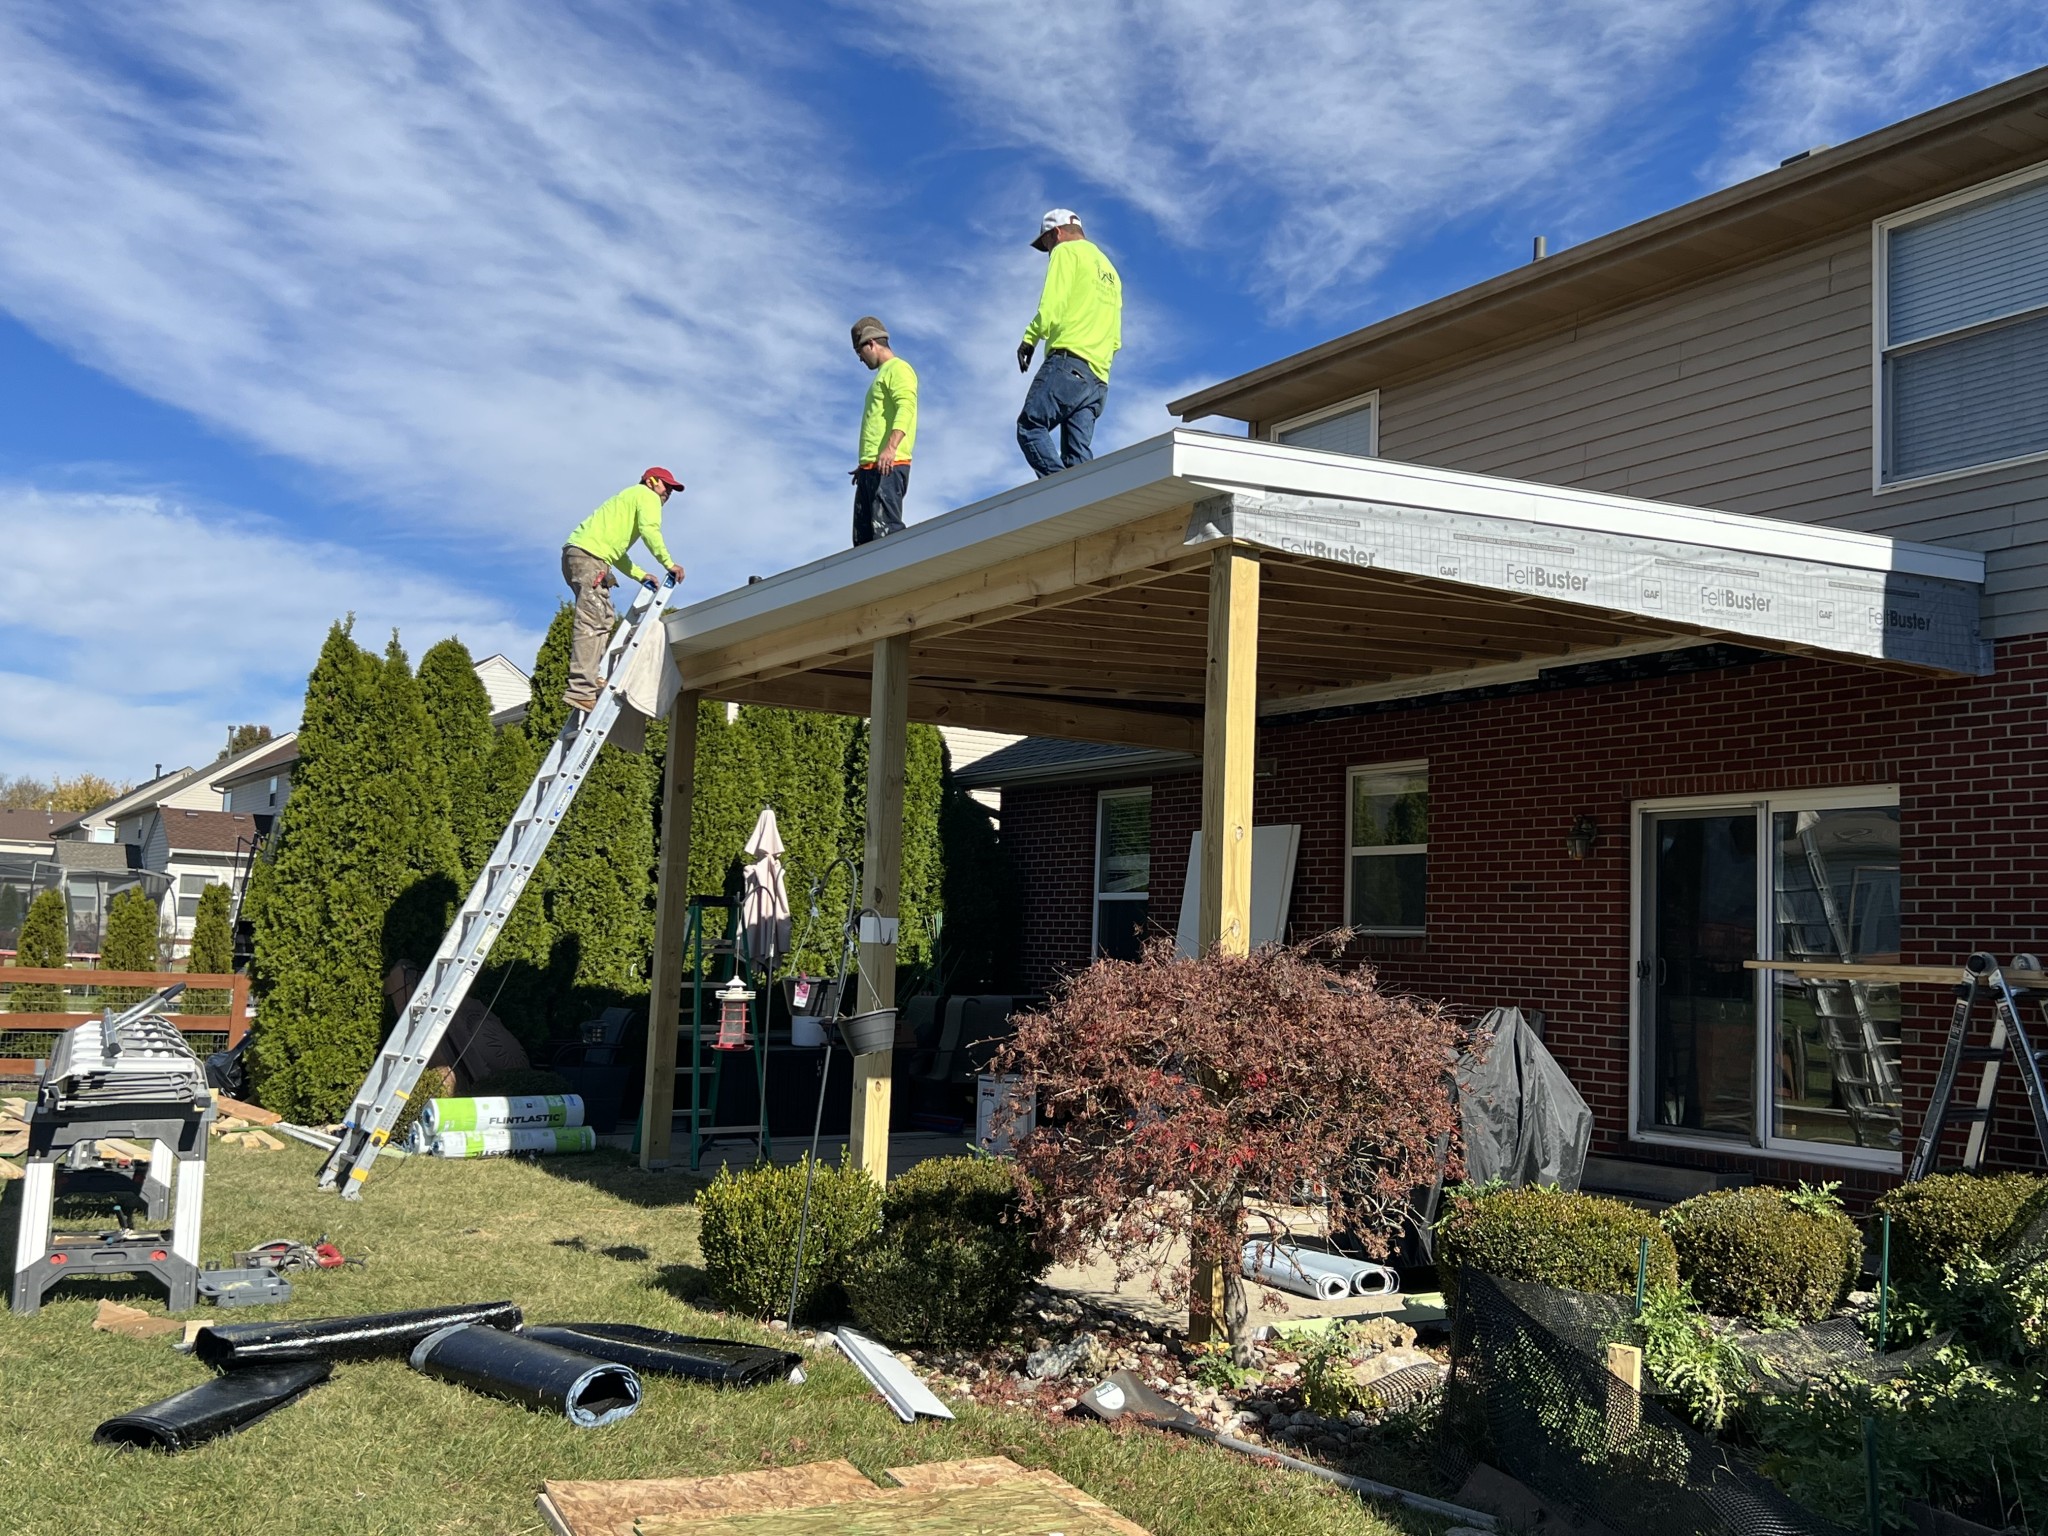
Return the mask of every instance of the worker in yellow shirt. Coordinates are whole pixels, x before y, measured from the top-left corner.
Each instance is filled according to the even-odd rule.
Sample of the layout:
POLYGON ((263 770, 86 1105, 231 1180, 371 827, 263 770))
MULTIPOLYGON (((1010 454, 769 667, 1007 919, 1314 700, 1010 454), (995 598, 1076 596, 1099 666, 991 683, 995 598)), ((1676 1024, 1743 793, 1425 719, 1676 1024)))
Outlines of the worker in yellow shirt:
POLYGON ((865 315, 852 326, 852 342, 858 358, 874 375, 866 395, 860 429, 857 467, 851 472, 854 485, 853 543, 856 547, 903 530, 903 508, 917 428, 917 377, 910 365, 893 352, 886 328, 878 318, 865 315))
POLYGON ((562 552, 562 573, 576 599, 566 703, 573 709, 587 713, 596 705, 604 681, 598 673, 617 615, 610 593, 616 582, 614 569, 652 588, 656 581, 628 557, 633 544, 639 541, 679 584, 684 578, 683 568, 672 559, 661 537, 661 511, 670 494, 684 488, 664 467, 647 469, 639 482, 605 501, 571 532, 562 552))
POLYGON ((1092 459, 1092 434, 1104 404, 1112 359, 1121 346, 1121 280, 1114 266, 1085 235, 1078 215, 1066 208, 1045 212, 1034 247, 1049 254, 1048 266, 1039 306, 1016 353, 1020 371, 1029 371, 1036 343, 1043 339, 1047 348, 1043 364, 1031 384, 1017 424, 1018 441, 1026 459, 1040 478, 1092 459))

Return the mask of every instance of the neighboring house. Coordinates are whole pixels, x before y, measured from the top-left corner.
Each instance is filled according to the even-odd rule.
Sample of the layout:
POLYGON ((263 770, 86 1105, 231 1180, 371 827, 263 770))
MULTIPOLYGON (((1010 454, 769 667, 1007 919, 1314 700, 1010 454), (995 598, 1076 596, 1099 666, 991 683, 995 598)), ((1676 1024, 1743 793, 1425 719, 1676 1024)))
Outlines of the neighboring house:
MULTIPOLYGON (((62 834, 67 837, 105 843, 134 840, 120 837, 120 824, 125 817, 131 822, 144 815, 163 799, 175 795, 190 796, 196 770, 182 767, 166 774, 160 764, 150 780, 83 815, 62 834)), ((211 806, 201 791, 200 798, 189 802, 204 808, 211 806)))
MULTIPOLYGON (((1267 621, 1345 635, 1418 614, 1409 654, 1444 653, 1431 675, 1274 691, 1260 675, 1254 824, 1297 828, 1283 931, 1297 940, 1347 925, 1386 984, 1466 1005, 1541 1008, 1551 1048, 1596 1111, 1598 1151, 1740 1174, 1879 1182, 1898 1173, 1928 1104, 1949 1002, 1939 987, 1802 984, 1745 965, 1758 957, 1953 964, 1972 950, 2048 953, 2048 859, 2036 813, 2048 751, 2048 71, 2037 71, 1175 401, 1182 418, 1233 417, 1266 442, 1908 539, 1984 554, 1980 636, 1991 644, 1988 676, 1938 678, 1831 658, 1830 625, 1890 636, 1931 622, 1898 599, 1916 583, 1895 573, 1880 596, 1838 580, 1805 610, 1813 650, 1729 641, 1773 603, 1733 560, 1674 561, 1643 545, 1628 606, 1698 617, 1692 642, 1616 638, 1560 656, 1541 631, 1603 579, 1569 546, 1473 528, 1446 544, 1438 574, 1348 611, 1299 607, 1267 621), (1527 595, 1523 614, 1462 604, 1449 584, 1490 580, 1527 595)), ((1004 789, 1004 837, 1025 872, 1029 985, 1176 928, 1202 793, 1200 763, 1145 751, 1034 739, 983 760, 963 781, 1004 789)), ((2042 1156, 2009 1068, 1991 1142, 1994 1161, 2038 1167, 2042 1156)), ((1333 500, 1315 537, 1338 547, 1358 507, 1333 500)))
POLYGON ((173 957, 181 957, 189 947, 199 898, 210 883, 233 887, 242 879, 261 833, 255 817, 246 814, 168 807, 159 808, 146 829, 142 849, 143 867, 165 877, 163 926, 173 939, 173 957))
MULTIPOLYGON (((956 776, 995 753, 1024 739, 1012 733, 945 725, 938 727, 945 744, 948 760, 956 776)), ((980 787, 970 791, 971 796, 991 810, 1001 812, 1000 789, 993 787, 980 787)))
POLYGON ((490 700, 493 725, 502 726, 523 721, 531 697, 532 680, 529 674, 501 654, 494 654, 475 663, 475 671, 490 700))
POLYGON ((55 887, 66 892, 70 953, 86 957, 98 953, 108 904, 119 891, 138 884, 160 892, 164 882, 142 871, 133 850, 116 844, 90 841, 73 835, 81 817, 76 813, 0 809, 0 949, 12 950, 28 904, 41 891, 55 887))

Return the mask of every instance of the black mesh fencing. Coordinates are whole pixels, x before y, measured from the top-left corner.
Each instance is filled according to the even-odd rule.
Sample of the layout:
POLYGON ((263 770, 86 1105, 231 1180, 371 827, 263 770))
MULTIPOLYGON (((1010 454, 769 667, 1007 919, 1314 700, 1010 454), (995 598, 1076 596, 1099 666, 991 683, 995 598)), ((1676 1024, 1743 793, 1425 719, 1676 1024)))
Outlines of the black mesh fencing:
POLYGON ((1844 1528, 1802 1509, 1736 1455, 1609 1371, 1607 1344, 1625 1336, 1632 1308, 1629 1301, 1498 1279, 1467 1270, 1460 1277, 1453 1371, 1441 1420, 1444 1472, 1456 1480, 1483 1458, 1551 1500, 1603 1524, 1615 1536, 1850 1536, 1844 1528))

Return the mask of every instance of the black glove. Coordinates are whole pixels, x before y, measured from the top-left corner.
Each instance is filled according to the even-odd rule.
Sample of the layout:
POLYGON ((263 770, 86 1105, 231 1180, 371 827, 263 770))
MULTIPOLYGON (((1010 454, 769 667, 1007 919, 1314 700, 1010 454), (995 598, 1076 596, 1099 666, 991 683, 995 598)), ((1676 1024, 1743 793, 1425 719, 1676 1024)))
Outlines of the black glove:
POLYGON ((1035 348, 1035 343, 1026 341, 1020 344, 1017 350, 1017 359, 1020 372, 1028 372, 1031 365, 1035 348))

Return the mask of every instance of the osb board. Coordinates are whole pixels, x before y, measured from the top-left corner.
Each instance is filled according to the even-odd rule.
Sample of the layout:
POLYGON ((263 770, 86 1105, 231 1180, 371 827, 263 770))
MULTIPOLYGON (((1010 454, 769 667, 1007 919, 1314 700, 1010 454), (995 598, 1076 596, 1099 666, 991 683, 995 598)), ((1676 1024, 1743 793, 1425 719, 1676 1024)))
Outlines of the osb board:
POLYGON ((787 1468, 754 1470, 711 1477, 591 1481, 545 1481, 536 1506, 557 1536, 634 1536, 635 1522, 644 1515, 733 1514, 819 1506, 881 1496, 885 1492, 847 1460, 842 1459, 787 1468))
POLYGON ((897 1489, 878 1498, 797 1510, 783 1510, 708 1518, 659 1516, 638 1521, 637 1536, 1125 1536, 1135 1528, 1120 1521, 1114 1524, 1034 1479, 1015 1479, 978 1487, 959 1487, 928 1493, 897 1489))
POLYGON ((936 1492, 954 1488, 977 1487, 1024 1479, 1029 1475, 1023 1467, 1006 1457, 998 1456, 931 1463, 888 1469, 888 1475, 904 1488, 920 1492, 936 1492))

